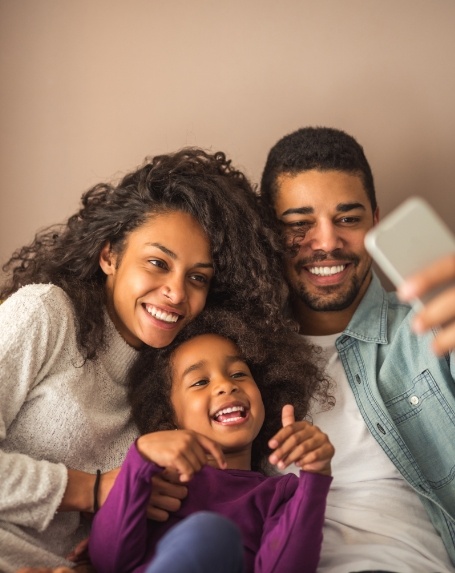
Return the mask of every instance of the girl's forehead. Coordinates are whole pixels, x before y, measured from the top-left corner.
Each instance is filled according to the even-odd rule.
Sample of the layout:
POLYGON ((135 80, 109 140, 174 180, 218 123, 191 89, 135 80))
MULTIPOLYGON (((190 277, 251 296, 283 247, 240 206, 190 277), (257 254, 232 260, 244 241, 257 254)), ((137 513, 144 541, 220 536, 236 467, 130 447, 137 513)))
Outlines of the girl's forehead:
POLYGON ((225 356, 240 356, 240 350, 234 342, 225 337, 215 333, 207 333, 198 335, 184 342, 177 347, 173 353, 172 360, 173 370, 176 375, 177 371, 183 371, 192 364, 207 363, 220 357, 225 356))

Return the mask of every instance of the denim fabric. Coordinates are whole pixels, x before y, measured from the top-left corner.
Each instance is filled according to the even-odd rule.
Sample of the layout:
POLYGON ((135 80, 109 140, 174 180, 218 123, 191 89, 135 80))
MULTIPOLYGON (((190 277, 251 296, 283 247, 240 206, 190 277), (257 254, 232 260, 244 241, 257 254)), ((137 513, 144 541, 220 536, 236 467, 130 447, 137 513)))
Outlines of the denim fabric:
POLYGON ((158 544, 155 557, 144 573, 243 573, 243 549, 241 533, 237 526, 230 520, 216 513, 201 511, 188 517, 170 529, 158 544))
POLYGON ((406 480, 419 495, 435 527, 442 537, 451 559, 455 563, 455 362, 453 354, 439 358, 434 355, 430 347, 433 332, 424 336, 413 334, 410 328, 413 312, 409 305, 400 302, 394 293, 386 293, 377 278, 374 274, 369 288, 346 329, 335 343, 358 406, 371 433, 406 480))

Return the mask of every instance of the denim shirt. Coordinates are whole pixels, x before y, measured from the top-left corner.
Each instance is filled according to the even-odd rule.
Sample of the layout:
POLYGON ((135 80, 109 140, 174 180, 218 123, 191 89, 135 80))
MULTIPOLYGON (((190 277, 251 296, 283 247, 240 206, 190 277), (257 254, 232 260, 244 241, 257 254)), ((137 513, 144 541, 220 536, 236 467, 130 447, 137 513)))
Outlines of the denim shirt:
POLYGON ((371 433, 405 479, 419 495, 436 529, 442 537, 451 560, 455 564, 455 368, 454 353, 439 358, 431 351, 430 344, 434 334, 416 335, 409 328, 413 313, 409 305, 399 301, 395 294, 386 292, 382 287, 375 274, 364 297, 344 332, 336 341, 336 346, 359 409, 371 433))

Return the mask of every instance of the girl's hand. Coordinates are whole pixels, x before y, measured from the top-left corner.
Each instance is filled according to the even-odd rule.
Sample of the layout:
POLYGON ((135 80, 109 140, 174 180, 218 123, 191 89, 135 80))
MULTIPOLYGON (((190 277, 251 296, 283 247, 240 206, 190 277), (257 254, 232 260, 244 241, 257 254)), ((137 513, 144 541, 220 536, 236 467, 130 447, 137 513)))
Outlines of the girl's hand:
POLYGON ((226 463, 223 452, 218 444, 205 436, 189 430, 175 430, 150 433, 140 437, 137 441, 138 451, 147 459, 154 462, 158 465, 177 471, 179 475, 180 482, 189 482, 195 473, 208 463, 210 455, 214 459, 220 469, 226 469, 226 463))
POLYGON ((281 470, 294 463, 303 470, 313 473, 319 473, 331 476, 331 468, 330 463, 335 451, 327 436, 316 426, 304 421, 295 422, 293 405, 284 405, 282 412, 282 421, 283 427, 269 442, 269 447, 275 450, 269 457, 269 461, 281 470))
POLYGON ((409 302, 416 298, 418 298, 437 287, 448 285, 445 289, 429 301, 421 311, 414 317, 413 326, 415 332, 421 333, 433 328, 440 328, 433 342, 433 349, 438 356, 455 349, 455 253, 433 263, 421 271, 408 278, 397 290, 400 299, 409 302))

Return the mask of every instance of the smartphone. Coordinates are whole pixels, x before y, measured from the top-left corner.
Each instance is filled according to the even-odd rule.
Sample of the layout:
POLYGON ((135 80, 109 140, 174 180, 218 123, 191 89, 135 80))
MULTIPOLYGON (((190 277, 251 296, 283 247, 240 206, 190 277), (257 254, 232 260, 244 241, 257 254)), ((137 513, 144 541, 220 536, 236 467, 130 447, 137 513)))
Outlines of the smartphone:
MULTIPOLYGON (((455 237, 439 216, 425 200, 419 197, 411 197, 389 214, 365 235, 365 247, 375 261, 390 280, 397 287, 409 276, 436 260, 446 255, 455 253, 455 237)), ((443 285, 419 299, 412 302, 417 309, 448 285, 443 285)))

